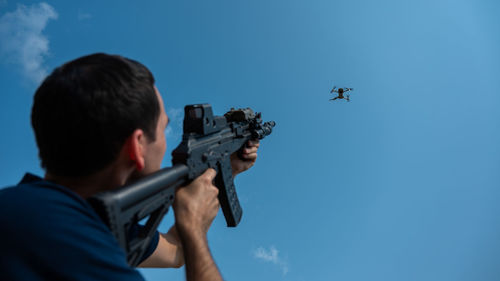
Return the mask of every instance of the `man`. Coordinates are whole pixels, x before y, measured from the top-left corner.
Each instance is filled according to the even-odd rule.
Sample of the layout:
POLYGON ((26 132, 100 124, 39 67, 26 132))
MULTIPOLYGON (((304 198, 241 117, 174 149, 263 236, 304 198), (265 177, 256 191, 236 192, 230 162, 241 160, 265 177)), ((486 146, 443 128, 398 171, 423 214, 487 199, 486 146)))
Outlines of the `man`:
MULTIPOLYGON (((31 117, 42 166, 47 171, 43 179, 28 173, 17 186, 0 190, 0 280, 143 280, 138 271, 127 265, 124 251, 120 248, 116 240, 85 199, 99 192, 115 189, 160 169, 160 165, 166 149, 165 130, 169 120, 165 112, 162 98, 154 84, 154 78, 148 69, 138 62, 122 57, 103 54, 92 54, 67 63, 56 69, 45 79, 35 94, 31 117)), ((175 224, 167 233, 156 234, 140 266, 145 267, 179 267, 185 264, 187 280, 223 280, 210 253, 206 236, 209 228, 219 209, 218 190, 212 183, 216 173, 214 169, 209 169, 188 185, 177 190, 174 204, 175 224)), ((234 155, 231 159, 233 176, 250 168, 256 161, 259 142, 248 142, 241 157, 234 155)))

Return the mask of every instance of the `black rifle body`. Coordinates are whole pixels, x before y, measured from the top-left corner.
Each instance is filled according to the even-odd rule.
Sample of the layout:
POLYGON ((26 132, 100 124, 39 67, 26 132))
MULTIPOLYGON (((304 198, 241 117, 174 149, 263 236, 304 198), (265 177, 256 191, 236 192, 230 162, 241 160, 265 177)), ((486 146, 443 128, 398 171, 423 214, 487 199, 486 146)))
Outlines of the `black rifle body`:
POLYGON ((182 142, 172 153, 173 167, 164 168, 134 183, 117 190, 99 193, 88 200, 112 232, 127 255, 127 260, 130 265, 137 266, 145 252, 159 224, 173 202, 176 189, 180 186, 186 185, 210 168, 216 169, 217 173, 214 183, 219 190, 219 199, 228 227, 237 227, 242 215, 242 210, 238 200, 233 180, 230 156, 244 147, 250 139, 261 139, 270 134, 275 124, 273 121, 262 123, 260 113, 256 114, 250 109, 231 110, 224 116, 213 116, 211 105, 205 104, 185 106, 184 133, 182 142), (138 222, 146 218, 145 226, 139 229, 134 228, 138 222))

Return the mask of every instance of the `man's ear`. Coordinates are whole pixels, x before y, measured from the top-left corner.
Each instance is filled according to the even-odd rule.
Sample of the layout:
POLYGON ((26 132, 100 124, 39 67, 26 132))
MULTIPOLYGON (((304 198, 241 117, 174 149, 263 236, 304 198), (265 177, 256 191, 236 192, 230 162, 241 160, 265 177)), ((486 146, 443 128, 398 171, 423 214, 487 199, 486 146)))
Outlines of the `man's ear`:
POLYGON ((144 133, 141 129, 136 129, 129 137, 127 140, 127 150, 129 157, 131 161, 135 162, 136 168, 139 171, 143 170, 145 165, 145 161, 144 157, 145 149, 144 144, 146 143, 146 139, 144 133))

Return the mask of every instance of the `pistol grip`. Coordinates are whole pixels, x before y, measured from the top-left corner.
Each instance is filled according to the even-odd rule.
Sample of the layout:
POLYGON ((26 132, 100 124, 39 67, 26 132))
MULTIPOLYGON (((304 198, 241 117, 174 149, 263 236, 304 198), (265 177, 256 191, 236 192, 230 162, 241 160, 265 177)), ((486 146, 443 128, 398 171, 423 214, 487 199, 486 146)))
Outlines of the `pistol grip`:
POLYGON ((237 226, 241 219, 242 215, 242 211, 236 192, 233 179, 230 158, 225 156, 221 162, 217 163, 218 172, 215 181, 215 185, 219 188, 219 193, 218 198, 226 220, 228 227, 233 227, 237 226))

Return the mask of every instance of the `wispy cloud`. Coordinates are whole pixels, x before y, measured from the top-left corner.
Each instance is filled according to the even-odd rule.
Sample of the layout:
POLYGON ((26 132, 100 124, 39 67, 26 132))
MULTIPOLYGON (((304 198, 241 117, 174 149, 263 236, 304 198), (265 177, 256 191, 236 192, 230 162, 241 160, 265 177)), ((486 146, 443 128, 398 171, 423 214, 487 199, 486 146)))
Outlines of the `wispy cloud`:
POLYGON ((49 20, 58 18, 58 14, 53 7, 43 2, 38 4, 34 4, 30 6, 19 4, 15 11, 6 13, 0 17, 0 38, 3 38, 0 42, 0 57, 3 61, 19 65, 24 75, 36 83, 40 82, 47 76, 47 70, 44 64, 45 57, 49 54, 49 41, 46 36, 42 34, 49 20))
POLYGON ((181 138, 183 130, 183 117, 184 109, 180 108, 168 108, 167 107, 166 112, 170 121, 169 125, 166 130, 166 137, 172 140, 172 141, 176 141, 181 138))
POLYGON ((7 3, 7 0, 0 0, 0 6, 4 6, 7 5, 8 1, 7 3))
POLYGON ((78 11, 78 15, 77 16, 78 20, 83 21, 83 20, 87 20, 92 18, 92 15, 89 13, 85 13, 81 11, 78 11))
POLYGON ((271 246, 268 251, 263 247, 261 247, 257 248, 254 252, 254 257, 265 262, 273 263, 274 264, 280 267, 281 270, 284 276, 285 275, 287 274, 289 270, 288 263, 282 259, 279 255, 279 251, 273 246, 271 246))

